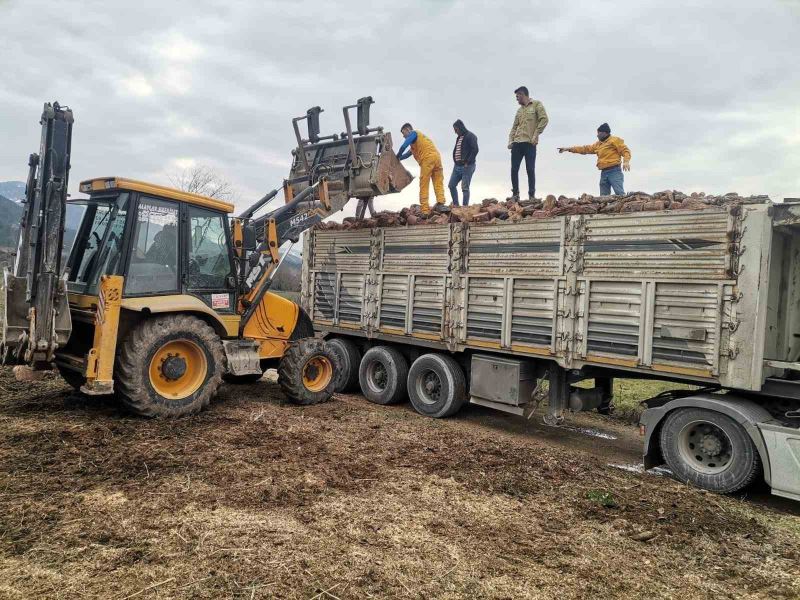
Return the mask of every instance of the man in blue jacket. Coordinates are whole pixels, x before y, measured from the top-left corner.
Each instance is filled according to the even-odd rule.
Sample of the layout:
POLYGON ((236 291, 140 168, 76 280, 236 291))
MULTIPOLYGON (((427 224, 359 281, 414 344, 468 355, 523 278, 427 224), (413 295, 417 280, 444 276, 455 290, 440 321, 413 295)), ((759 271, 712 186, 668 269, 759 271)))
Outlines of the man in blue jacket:
POLYGON ((468 130, 461 119, 454 121, 453 127, 457 137, 453 152, 454 168, 448 185, 454 206, 459 206, 459 202, 457 186, 460 181, 463 195, 463 206, 468 206, 470 197, 470 183, 476 168, 476 157, 479 150, 477 136, 468 130))

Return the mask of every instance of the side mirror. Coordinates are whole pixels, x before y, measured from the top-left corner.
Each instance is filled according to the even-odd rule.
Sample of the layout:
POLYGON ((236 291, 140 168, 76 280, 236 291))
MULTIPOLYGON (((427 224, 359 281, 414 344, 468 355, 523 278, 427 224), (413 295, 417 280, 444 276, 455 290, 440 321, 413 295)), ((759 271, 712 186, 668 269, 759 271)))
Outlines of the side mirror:
POLYGON ((245 223, 242 228, 242 243, 244 251, 254 251, 257 247, 257 243, 256 232, 255 228, 252 223, 245 223))

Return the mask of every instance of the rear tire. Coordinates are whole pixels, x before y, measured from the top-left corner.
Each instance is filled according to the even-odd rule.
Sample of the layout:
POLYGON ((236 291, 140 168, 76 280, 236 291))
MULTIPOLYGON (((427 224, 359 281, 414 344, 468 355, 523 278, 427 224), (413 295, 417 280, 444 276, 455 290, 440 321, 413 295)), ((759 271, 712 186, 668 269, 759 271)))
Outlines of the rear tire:
POLYGON ((369 401, 377 404, 386 405, 397 403, 405 399, 407 390, 408 364, 404 356, 396 349, 386 346, 374 346, 365 353, 360 363, 359 372, 359 382, 363 394, 369 401))
POLYGON ((338 356, 324 340, 313 338, 305 338, 291 343, 280 362, 278 369, 278 383, 289 401, 299 405, 308 405, 317 404, 329 400, 333 394, 336 381, 335 374, 338 368, 338 356))
POLYGON ((115 372, 116 389, 118 396, 126 407, 137 415, 149 417, 180 417, 197 413, 207 406, 219 388, 226 365, 226 361, 221 340, 211 327, 203 321, 190 315, 175 314, 153 318, 138 324, 123 342, 115 372))
POLYGON ((746 431, 730 417, 711 410, 692 408, 681 408, 670 413, 663 424, 660 434, 660 443, 663 457, 677 479, 717 493, 734 493, 751 485, 762 472, 761 459, 755 446, 746 431))
POLYGON ((423 355, 416 359, 412 365, 408 375, 408 395, 415 410, 423 415, 435 418, 442 418, 454 415, 461 409, 466 399, 466 380, 461 366, 451 357, 443 354, 432 353, 423 355))
POLYGON ((361 354, 355 343, 348 339, 344 338, 333 338, 327 342, 333 350, 339 355, 340 361, 340 367, 337 372, 335 392, 349 392, 358 388, 359 380, 359 373, 361 358, 361 354))

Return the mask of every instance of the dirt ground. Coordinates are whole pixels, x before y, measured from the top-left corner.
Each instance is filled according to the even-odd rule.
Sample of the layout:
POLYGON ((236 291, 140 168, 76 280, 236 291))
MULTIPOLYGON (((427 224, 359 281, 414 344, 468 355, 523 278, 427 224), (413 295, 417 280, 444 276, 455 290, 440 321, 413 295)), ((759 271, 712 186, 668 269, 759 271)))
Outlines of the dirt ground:
POLYGON ((202 415, 173 422, 131 418, 110 403, 76 395, 55 376, 37 383, 20 383, 6 370, 0 371, 0 598, 415 598, 800 597, 800 507, 761 494, 752 497, 722 497, 700 492, 662 476, 625 471, 609 464, 635 464, 640 456, 635 428, 588 415, 572 419, 566 428, 547 428, 536 416, 531 422, 471 406, 453 419, 436 421, 418 416, 406 405, 381 408, 357 396, 339 396, 327 404, 303 408, 282 404, 278 386, 267 378, 248 386, 224 386, 216 403, 202 415), (581 429, 601 430, 606 437, 587 436, 581 429))

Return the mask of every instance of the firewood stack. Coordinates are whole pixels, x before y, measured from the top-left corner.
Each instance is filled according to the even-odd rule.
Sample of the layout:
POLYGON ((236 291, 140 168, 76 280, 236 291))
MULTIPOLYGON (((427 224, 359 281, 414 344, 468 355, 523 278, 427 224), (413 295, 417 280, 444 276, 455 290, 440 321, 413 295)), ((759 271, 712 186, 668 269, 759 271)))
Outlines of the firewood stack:
POLYGON ((342 223, 329 221, 318 225, 317 229, 338 230, 425 225, 439 225, 462 222, 479 223, 517 223, 528 220, 580 214, 605 214, 673 210, 700 210, 717 207, 767 202, 767 196, 742 197, 734 193, 717 196, 695 193, 689 195, 676 191, 664 191, 653 194, 633 192, 623 196, 593 196, 586 193, 579 198, 549 195, 543 200, 524 200, 503 202, 493 198, 465 207, 451 207, 447 205, 436 205, 429 215, 423 215, 419 205, 413 205, 398 212, 381 211, 375 217, 359 220, 354 217, 345 218, 342 223))

